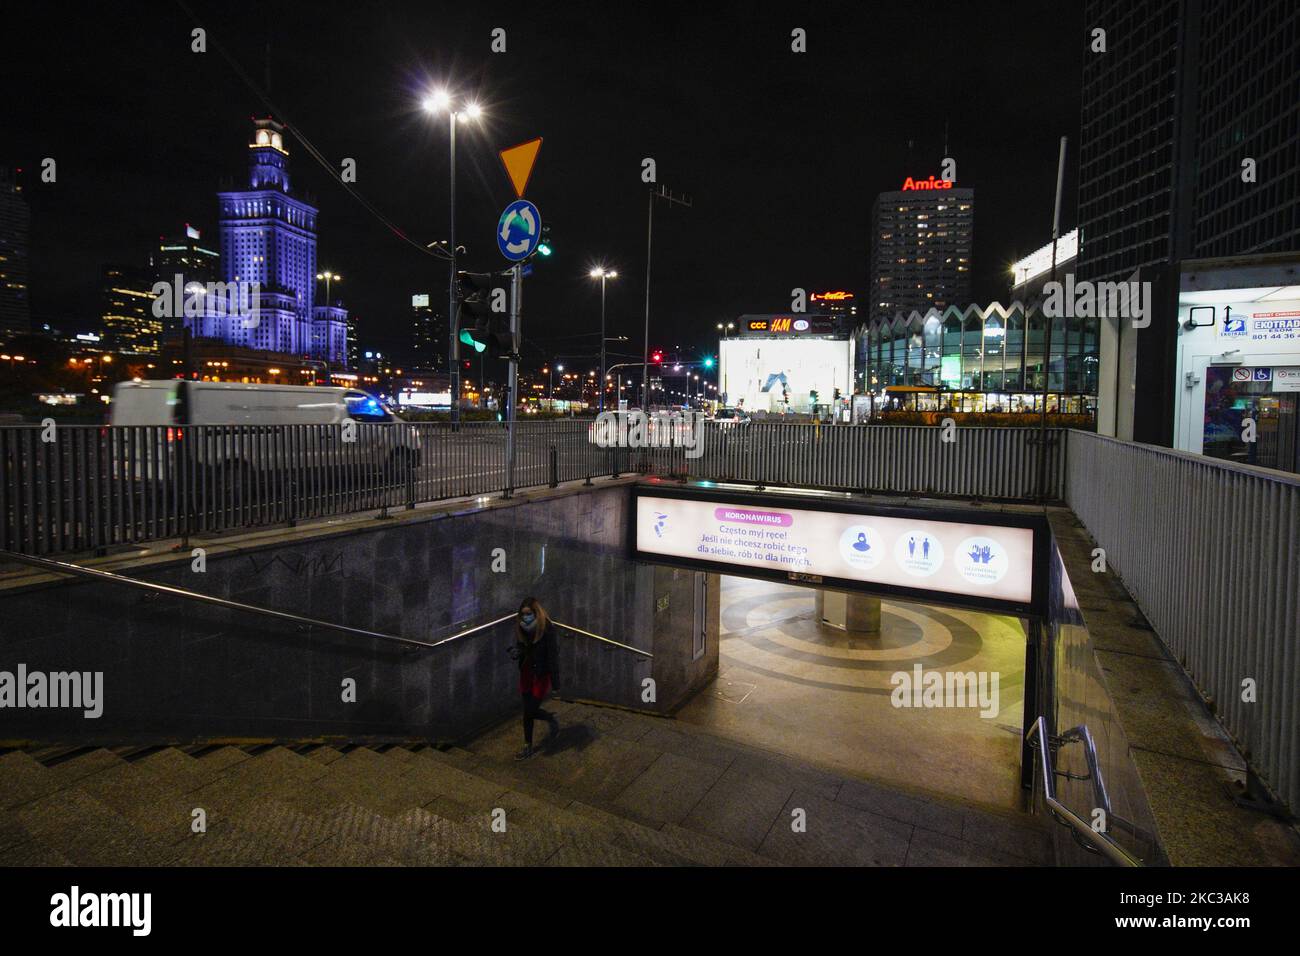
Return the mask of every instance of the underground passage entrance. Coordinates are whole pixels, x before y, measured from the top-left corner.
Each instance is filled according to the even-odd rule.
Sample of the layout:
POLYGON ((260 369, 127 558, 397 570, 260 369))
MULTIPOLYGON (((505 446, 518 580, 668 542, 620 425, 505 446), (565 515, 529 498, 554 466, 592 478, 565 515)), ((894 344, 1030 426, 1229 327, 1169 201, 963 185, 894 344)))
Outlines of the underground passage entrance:
POLYGON ((637 559, 695 570, 693 650, 710 634, 717 637, 718 677, 678 709, 678 718, 739 741, 808 761, 829 771, 1001 809, 1023 808, 1031 759, 1023 735, 1036 710, 1035 642, 1044 586, 1045 529, 1033 511, 959 508, 945 503, 867 501, 855 496, 700 484, 685 486, 656 482, 637 486, 633 553, 637 559))
POLYGON ((885 598, 880 601, 878 630, 864 631, 835 624, 837 594, 799 586, 723 574, 717 578, 716 605, 705 612, 719 615, 719 674, 678 712, 677 718, 741 742, 799 758, 833 772, 1005 809, 1019 809, 1023 802, 1020 775, 1026 640, 1023 623, 1016 617, 885 598))

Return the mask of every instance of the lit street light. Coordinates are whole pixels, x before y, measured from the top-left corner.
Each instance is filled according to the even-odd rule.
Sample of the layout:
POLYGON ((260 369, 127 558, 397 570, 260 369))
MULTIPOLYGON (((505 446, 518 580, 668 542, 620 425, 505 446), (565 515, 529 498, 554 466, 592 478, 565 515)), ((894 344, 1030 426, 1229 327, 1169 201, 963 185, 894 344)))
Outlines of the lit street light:
MULTIPOLYGON (((600 357, 600 371, 602 380, 606 379, 606 314, 605 310, 606 296, 606 280, 617 278, 617 272, 607 270, 602 267, 596 267, 591 270, 590 277, 601 279, 601 334, 600 357)), ((604 411, 604 398, 605 388, 601 387, 599 395, 599 410, 604 411)))
POLYGON ((447 246, 449 257, 449 309, 448 313, 450 390, 453 398, 451 405, 451 419, 453 423, 459 422, 459 371, 456 304, 457 292, 457 249, 455 239, 455 183, 456 161, 456 127, 462 116, 471 121, 477 121, 482 115, 482 109, 474 102, 466 103, 462 111, 458 109, 450 93, 444 89, 433 92, 423 100, 423 108, 432 115, 445 111, 448 117, 449 131, 450 176, 449 235, 447 246))
POLYGON ((325 281, 326 287, 325 305, 328 307, 332 304, 330 297, 331 285, 332 281, 341 281, 342 277, 341 275, 327 270, 321 273, 316 273, 316 279, 325 281))

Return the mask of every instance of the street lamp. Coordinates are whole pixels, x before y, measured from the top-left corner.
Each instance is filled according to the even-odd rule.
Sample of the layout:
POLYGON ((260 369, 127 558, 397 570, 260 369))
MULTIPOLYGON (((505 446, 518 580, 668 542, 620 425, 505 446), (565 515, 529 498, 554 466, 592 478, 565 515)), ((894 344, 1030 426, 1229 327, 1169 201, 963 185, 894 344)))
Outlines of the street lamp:
POLYGON ((446 111, 448 117, 449 131, 450 176, 449 203, 449 236, 447 246, 449 257, 449 309, 448 313, 450 390, 452 396, 451 419, 454 424, 459 421, 459 368, 456 307, 457 291, 457 249, 455 239, 455 183, 456 161, 456 127, 461 118, 476 122, 482 115, 482 109, 474 102, 467 103, 459 110, 455 101, 446 89, 435 91, 425 98, 422 105, 427 112, 433 115, 446 111))
POLYGON ((550 378, 549 383, 549 390, 548 399, 551 404, 553 411, 553 403, 554 399, 553 392, 553 382, 554 372, 558 370, 563 374, 564 368, 563 364, 559 364, 549 370, 549 374, 550 378))
MULTIPOLYGON (((591 269, 590 277, 601 279, 601 332, 600 355, 600 370, 602 383, 606 377, 605 373, 606 367, 606 314, 605 310, 606 296, 606 280, 617 278, 617 272, 604 269, 602 266, 591 269)), ((605 389, 601 387, 599 401, 599 410, 604 411, 604 395, 605 389)))
POLYGON ((342 277, 341 275, 327 270, 321 273, 316 273, 316 279, 325 281, 326 285, 326 291, 325 304, 327 307, 331 304, 330 293, 332 281, 341 281, 342 277))

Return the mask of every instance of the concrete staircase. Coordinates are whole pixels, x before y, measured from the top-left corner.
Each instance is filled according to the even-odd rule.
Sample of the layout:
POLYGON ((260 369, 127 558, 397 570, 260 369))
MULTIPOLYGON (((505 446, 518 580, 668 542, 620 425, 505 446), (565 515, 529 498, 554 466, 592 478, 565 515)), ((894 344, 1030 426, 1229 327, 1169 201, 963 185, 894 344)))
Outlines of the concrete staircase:
MULTIPOLYGON (((562 730, 547 752, 520 763, 510 758, 521 743, 517 720, 504 724, 464 749, 441 751, 421 745, 377 747, 316 745, 14 750, 0 755, 0 865, 567 865, 600 866, 710 865, 1033 865, 1051 862, 1046 825, 1031 817, 948 803, 822 772, 792 759, 732 743, 680 722, 553 700, 547 707, 560 715, 562 730), (196 807, 206 813, 206 833, 191 829, 196 807)), ((546 726, 538 723, 538 738, 546 745, 546 726)))

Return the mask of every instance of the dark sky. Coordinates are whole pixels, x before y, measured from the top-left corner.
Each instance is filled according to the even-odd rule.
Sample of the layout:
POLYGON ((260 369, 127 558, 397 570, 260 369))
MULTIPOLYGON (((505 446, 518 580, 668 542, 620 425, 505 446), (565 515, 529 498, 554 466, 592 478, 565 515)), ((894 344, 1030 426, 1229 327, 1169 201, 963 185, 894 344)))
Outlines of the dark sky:
MULTIPOLYGON (((1083 26, 1077 5, 1046 3, 540 3, 291 3, 191 0, 190 9, 261 87, 266 45, 272 47, 271 100, 330 160, 357 159, 359 192, 420 243, 445 237, 448 217, 447 121, 431 121, 417 106, 426 89, 446 82, 481 101, 489 118, 459 134, 457 233, 474 271, 502 267, 492 234, 500 210, 514 197, 496 151, 540 134, 545 139, 528 193, 553 229, 557 252, 525 282, 524 334, 538 356, 582 352, 580 335, 599 328, 599 286, 586 275, 595 262, 621 271, 608 290, 610 333, 631 336, 628 351, 639 355, 645 291, 646 189, 640 179, 641 159, 654 157, 660 182, 693 197, 694 209, 656 208, 651 346, 709 348, 716 323, 742 313, 788 310, 791 288, 867 290, 870 204, 876 193, 940 171, 946 125, 960 185, 976 189, 976 290, 978 299, 1005 298, 1009 262, 1049 240, 1058 139, 1066 134, 1077 147, 1083 26), (507 53, 489 52, 493 27, 507 30, 507 53), (794 27, 808 31, 808 53, 789 51, 794 27)), ((224 176, 243 183, 249 116, 266 110, 219 52, 190 53, 191 17, 175 2, 42 5, 0 42, 4 86, 1 161, 34 170, 46 155, 58 160, 57 184, 27 183, 33 213, 31 281, 34 316, 67 328, 93 325, 100 265, 143 260, 159 236, 192 221, 215 243, 215 191, 224 176)), ((295 188, 313 193, 319 206, 319 265, 343 273, 342 297, 363 322, 362 347, 389 347, 405 335, 411 292, 445 295, 446 266, 402 243, 291 142, 295 188)), ((1072 161, 1063 226, 1074 225, 1072 161)))

